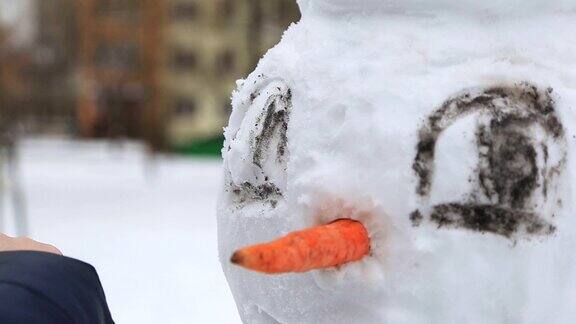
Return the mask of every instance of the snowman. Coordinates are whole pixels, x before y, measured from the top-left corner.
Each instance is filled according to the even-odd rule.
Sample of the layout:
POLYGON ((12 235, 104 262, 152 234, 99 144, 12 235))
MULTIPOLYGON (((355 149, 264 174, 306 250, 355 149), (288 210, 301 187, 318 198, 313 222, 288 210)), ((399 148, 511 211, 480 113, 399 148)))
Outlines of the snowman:
POLYGON ((218 207, 219 252, 222 265, 244 323, 576 323, 576 223, 571 188, 576 140, 576 4, 571 0, 300 0, 302 19, 287 30, 280 43, 266 54, 252 74, 238 83, 232 99, 234 108, 225 132, 223 186, 218 207))

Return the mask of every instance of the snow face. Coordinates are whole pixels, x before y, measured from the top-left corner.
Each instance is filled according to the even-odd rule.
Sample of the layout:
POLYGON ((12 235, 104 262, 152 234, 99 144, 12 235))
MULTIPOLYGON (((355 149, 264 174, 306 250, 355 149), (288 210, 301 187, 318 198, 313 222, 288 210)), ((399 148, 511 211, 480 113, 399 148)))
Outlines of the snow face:
MULTIPOLYGON (((426 13, 414 15, 386 9, 382 15, 356 11, 377 4, 373 1, 300 0, 304 18, 286 32, 280 44, 269 52, 250 76, 238 83, 223 151, 225 180, 218 208, 220 258, 243 321, 251 323, 573 323, 576 317, 570 301, 576 297, 576 254, 570 252, 576 243, 576 225, 572 194, 576 122, 576 45, 569 41, 576 26, 575 11, 556 12, 569 6, 568 2, 553 1, 546 10, 534 10, 545 5, 544 1, 526 1, 520 16, 458 14, 453 1, 404 1, 404 5, 426 13), (364 260, 335 269, 292 275, 266 276, 231 266, 228 257, 239 247, 270 240, 292 231, 344 217, 359 219, 368 227, 372 241, 372 254, 364 260)), ((513 0, 489 2, 501 8, 519 3, 513 0)), ((396 2, 382 0, 382 6, 396 2)))

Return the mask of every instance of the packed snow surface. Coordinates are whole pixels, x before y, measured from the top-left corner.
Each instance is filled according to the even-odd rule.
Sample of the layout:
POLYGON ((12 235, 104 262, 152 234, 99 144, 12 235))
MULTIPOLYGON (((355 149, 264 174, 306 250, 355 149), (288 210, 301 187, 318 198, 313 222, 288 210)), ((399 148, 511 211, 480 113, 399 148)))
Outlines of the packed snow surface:
POLYGON ((572 1, 470 1, 301 0, 302 20, 288 29, 281 42, 262 59, 255 71, 239 83, 233 98, 234 109, 225 133, 224 182, 218 208, 220 258, 243 321, 251 323, 575 323, 576 288, 576 227, 572 193, 576 122, 576 41, 576 4, 572 1), (335 269, 276 276, 253 273, 230 265, 229 256, 239 247, 273 239, 288 232, 344 217, 359 219, 368 227, 372 241, 372 254, 364 260, 335 269))
POLYGON ((494 15, 510 14, 515 15, 530 14, 536 12, 546 12, 559 13, 563 11, 570 11, 576 9, 576 4, 571 0, 491 0, 487 1, 467 0, 298 0, 302 13, 308 15, 314 11, 332 14, 336 13, 341 14, 369 14, 374 13, 379 14, 384 13, 405 14, 420 14, 432 12, 437 13, 444 11, 449 11, 456 12, 460 14, 471 14, 476 16, 489 14, 494 15))
MULTIPOLYGON (((26 195, 31 236, 35 239, 56 245, 66 255, 86 261, 94 265, 99 273, 113 317, 117 323, 175 323, 240 323, 236 309, 218 262, 216 246, 216 222, 214 212, 221 174, 221 161, 171 157, 160 157, 154 162, 149 161, 142 146, 128 143, 120 147, 99 142, 80 142, 35 139, 25 141, 19 146, 21 162, 22 187, 26 195)), ((4 205, 6 218, 11 219, 11 205, 4 205)))

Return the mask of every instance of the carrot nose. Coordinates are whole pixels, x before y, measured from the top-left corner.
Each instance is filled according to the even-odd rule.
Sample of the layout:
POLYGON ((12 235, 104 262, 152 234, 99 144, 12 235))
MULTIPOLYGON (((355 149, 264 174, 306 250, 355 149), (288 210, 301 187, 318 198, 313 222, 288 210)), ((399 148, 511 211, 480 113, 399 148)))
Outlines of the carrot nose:
POLYGON ((338 266, 351 262, 360 260, 370 252, 370 240, 367 230, 360 222, 349 219, 340 219, 328 224, 290 233, 283 237, 271 242, 247 247, 235 251, 230 260, 232 263, 250 270, 270 274, 278 274, 294 272, 301 272, 338 266))

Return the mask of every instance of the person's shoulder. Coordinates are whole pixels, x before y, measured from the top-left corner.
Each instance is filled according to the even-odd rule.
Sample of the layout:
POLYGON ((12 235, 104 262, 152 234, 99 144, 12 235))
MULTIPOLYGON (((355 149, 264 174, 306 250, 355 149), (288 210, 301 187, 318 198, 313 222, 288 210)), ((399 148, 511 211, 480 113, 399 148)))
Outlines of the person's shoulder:
POLYGON ((95 268, 88 263, 72 258, 57 254, 37 251, 4 251, 0 253, 0 271, 13 266, 24 264, 28 265, 35 264, 42 264, 46 266, 63 267, 70 267, 75 269, 95 272, 95 268))
MULTIPOLYGON (((28 251, 19 251, 15 252, 0 252, 0 303, 11 302, 9 294, 15 294, 19 296, 18 304, 11 305, 14 310, 8 313, 19 313, 20 308, 32 313, 51 314, 66 319, 63 323, 113 323, 108 308, 103 290, 95 268, 89 264, 75 259, 51 253, 28 251)), ((3 321, 1 323, 11 323, 3 321)))

